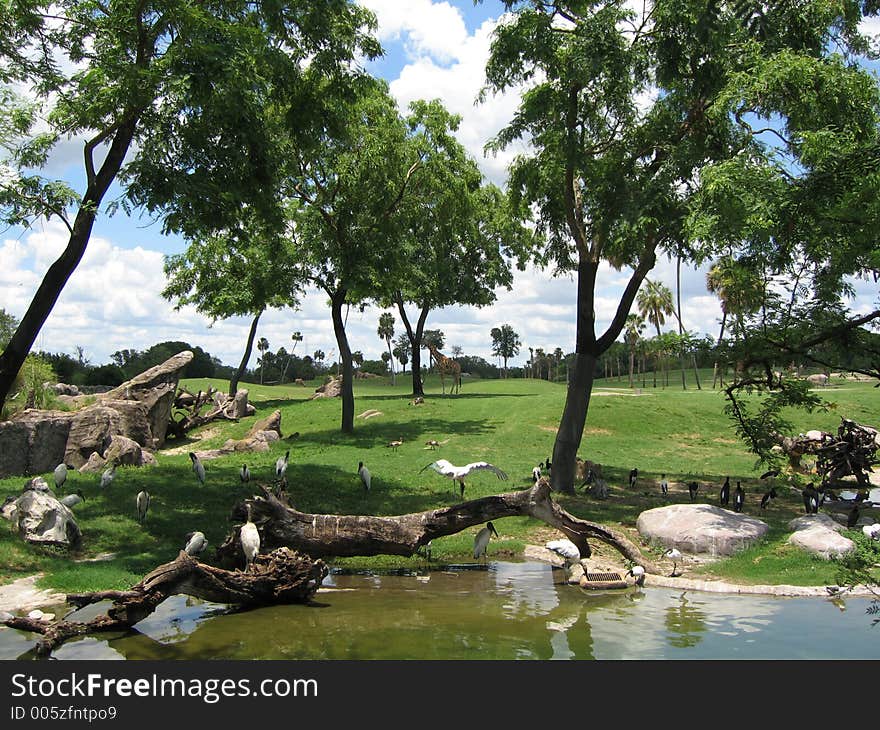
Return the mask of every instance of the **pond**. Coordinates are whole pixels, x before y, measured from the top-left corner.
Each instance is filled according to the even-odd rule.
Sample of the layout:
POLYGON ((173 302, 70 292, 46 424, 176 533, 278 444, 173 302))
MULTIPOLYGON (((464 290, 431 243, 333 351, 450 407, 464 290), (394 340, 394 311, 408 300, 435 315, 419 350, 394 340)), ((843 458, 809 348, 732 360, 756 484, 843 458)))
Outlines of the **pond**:
MULTIPOLYGON (((655 588, 592 592, 561 584, 562 572, 538 562, 492 562, 484 566, 463 565, 423 574, 331 574, 312 605, 275 607, 228 614, 224 607, 181 597, 170 598, 158 611, 127 634, 108 634, 71 641, 52 654, 57 659, 617 659, 880 659, 880 625, 873 627, 868 598, 854 597, 837 604, 826 598, 783 598, 767 596, 739 596, 655 588)), ((9 629, 0 629, 0 659, 26 658, 31 642, 29 635, 9 629)))

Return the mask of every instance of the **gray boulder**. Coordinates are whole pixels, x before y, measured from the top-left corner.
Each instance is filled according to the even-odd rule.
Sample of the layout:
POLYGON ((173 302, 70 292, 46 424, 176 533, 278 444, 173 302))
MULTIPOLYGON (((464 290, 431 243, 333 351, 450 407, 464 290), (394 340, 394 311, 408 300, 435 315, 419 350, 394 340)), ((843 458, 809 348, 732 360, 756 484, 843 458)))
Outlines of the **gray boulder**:
POLYGON ((789 537, 788 542, 806 551, 826 560, 843 555, 852 551, 855 547, 854 543, 834 530, 818 524, 817 525, 796 531, 789 537))
POLYGON ((2 516, 11 521, 13 527, 23 539, 31 543, 48 544, 66 547, 76 547, 81 539, 81 532, 70 509, 61 503, 50 490, 42 490, 27 487, 24 492, 14 501, 4 506, 2 516))
POLYGON ((843 526, 834 521, 828 514, 811 514, 801 516, 794 519, 789 522, 789 528, 795 531, 808 529, 816 527, 820 527, 838 532, 843 529, 843 526))
POLYGON ((684 552, 714 556, 731 555, 748 547, 763 537, 769 530, 768 525, 760 520, 711 505, 703 504, 678 504, 651 509, 641 513, 637 520, 637 528, 641 536, 650 542, 658 543, 670 548, 674 547, 684 552))

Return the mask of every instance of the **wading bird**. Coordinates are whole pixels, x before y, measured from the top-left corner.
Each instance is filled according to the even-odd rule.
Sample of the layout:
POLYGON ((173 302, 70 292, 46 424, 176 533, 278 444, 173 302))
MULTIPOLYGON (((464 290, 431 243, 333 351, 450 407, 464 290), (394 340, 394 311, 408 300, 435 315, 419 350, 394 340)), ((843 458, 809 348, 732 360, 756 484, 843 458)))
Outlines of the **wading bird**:
POLYGON ((208 542, 203 533, 199 531, 186 533, 185 537, 186 543, 184 549, 187 555, 196 556, 200 554, 206 549, 208 542))
POLYGON ((871 525, 863 525, 862 530, 863 534, 868 538, 874 540, 880 540, 880 523, 875 523, 871 525))
POLYGON ((193 452, 189 452, 189 456, 192 462, 192 469, 200 483, 204 485, 205 479, 205 470, 204 466, 197 455, 193 452))
POLYGON ((688 489, 690 497, 690 501, 694 501, 696 497, 697 493, 699 489, 699 485, 695 480, 688 484, 688 489))
POLYGON ((249 572, 256 557, 259 553, 260 547, 260 536, 256 526, 251 519, 252 506, 247 503, 247 521, 241 528, 239 537, 245 558, 246 562, 245 572, 249 572))
POLYGON ((542 475, 540 466, 535 466, 532 471, 533 482, 536 483, 538 482, 542 475))
POLYGON ((729 504, 730 488, 730 479, 728 475, 721 489, 720 494, 720 505, 725 507, 729 504))
POLYGON ((53 473, 56 490, 61 490, 68 477, 68 469, 74 469, 75 467, 65 463, 60 463, 55 468, 53 473))
POLYGON ((101 477, 100 484, 101 488, 106 488, 110 486, 113 481, 115 477, 116 470, 117 464, 114 462, 111 466, 104 471, 101 477))
POLYGON ((474 559, 487 556, 487 548, 492 535, 499 536, 492 522, 488 522, 476 535, 474 539, 474 547, 473 551, 474 559))
POLYGON ((141 490, 137 495, 136 500, 136 505, 138 520, 140 522, 144 522, 150 504, 151 498, 150 493, 145 490, 141 490))
POLYGON ((576 545, 571 541, 567 539, 559 539, 546 542, 544 547, 559 555, 565 559, 565 566, 568 570, 573 565, 580 562, 581 558, 580 552, 576 545))
POLYGON ((275 469, 275 473, 276 479, 282 478, 285 474, 288 466, 289 454, 289 450, 287 450, 284 457, 280 457, 276 460, 275 469))
POLYGON ((81 490, 77 490, 77 491, 71 494, 66 496, 59 501, 63 504, 69 508, 71 508, 85 501, 85 498, 81 490))
POLYGON ((489 470, 495 473, 499 479, 504 480, 508 478, 506 473, 497 467, 485 461, 475 462, 462 466, 456 466, 444 459, 440 459, 427 465, 421 469, 419 474, 429 468, 446 477, 455 481, 459 482, 460 486, 461 497, 463 498, 465 488, 464 477, 468 476, 472 471, 481 470, 489 470))
POLYGON ((683 556, 681 552, 676 548, 670 548, 669 550, 665 551, 663 555, 673 561, 673 570, 669 577, 676 577, 677 563, 681 561, 683 556))
POLYGON ((242 464, 242 466, 239 473, 241 482, 244 484, 248 483, 250 479, 250 472, 246 464, 242 464))
POLYGON ((361 460, 358 467, 358 474, 364 487, 366 492, 369 492, 371 487, 371 475, 369 471, 361 460))
POLYGON ((403 443, 403 439, 398 439, 400 440, 396 440, 386 443, 386 447, 392 448, 395 452, 403 443))
POLYGON ((738 513, 742 513, 744 502, 744 491, 741 486, 741 484, 738 480, 736 489, 734 495, 734 511, 738 513))
POLYGON ((635 565, 628 570, 626 574, 633 577, 636 585, 640 587, 644 585, 645 577, 645 571, 644 567, 639 565, 635 565))
POLYGON ((772 488, 762 496, 760 505, 762 509, 766 509, 771 499, 777 498, 777 493, 775 489, 776 488, 772 488))
POLYGON ((668 494, 668 483, 665 474, 661 474, 661 480, 660 484, 661 492, 664 496, 668 494))
POLYGON ((629 474, 629 484, 630 488, 635 488, 638 476, 638 468, 633 468, 629 474))

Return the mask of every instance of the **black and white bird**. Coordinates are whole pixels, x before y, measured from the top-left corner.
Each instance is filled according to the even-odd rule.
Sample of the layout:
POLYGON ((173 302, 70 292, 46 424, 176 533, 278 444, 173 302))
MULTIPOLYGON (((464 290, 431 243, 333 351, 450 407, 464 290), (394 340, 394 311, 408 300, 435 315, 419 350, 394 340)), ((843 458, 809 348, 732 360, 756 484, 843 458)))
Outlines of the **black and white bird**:
POLYGON ((549 473, 552 467, 551 459, 549 455, 544 463, 539 465, 543 468, 543 470, 549 473))
POLYGON ((197 455, 193 452, 189 452, 189 457, 192 462, 192 469, 198 480, 203 485, 205 481, 205 470, 204 466, 197 455))
POLYGON ((81 490, 77 490, 77 491, 66 496, 60 500, 61 503, 69 508, 71 508, 85 501, 85 497, 81 490))
POLYGON ((476 535, 474 539, 473 555, 475 560, 487 555, 487 548, 492 535, 499 536, 492 522, 488 522, 476 535))
POLYGON ((635 488, 638 476, 638 468, 633 468, 629 474, 629 484, 630 488, 635 488))
POLYGON ((115 477, 117 464, 114 462, 111 466, 106 469, 102 474, 100 482, 101 489, 109 487, 112 483, 115 477))
POLYGON ((186 543, 184 548, 185 554, 192 556, 196 556, 202 553, 206 549, 208 542, 203 533, 199 531, 190 532, 185 535, 185 539, 186 543))
POLYGON ((818 513, 818 493, 812 482, 802 491, 802 496, 806 514, 814 514, 818 513))
POLYGON ((535 466, 532 470, 532 474, 533 482, 536 483, 539 481, 542 475, 541 468, 540 466, 535 466))
POLYGON ((734 511, 738 513, 742 513, 744 502, 744 491, 741 485, 740 481, 738 481, 737 486, 734 493, 733 503, 734 511))
POLYGON ((760 503, 761 509, 766 509, 769 504, 770 500, 777 497, 777 493, 774 487, 769 490, 769 491, 764 494, 762 498, 760 503))
POLYGON ((880 523, 875 523, 871 525, 865 525, 862 527, 862 531, 865 536, 866 537, 873 540, 880 540, 880 523))
POLYGON ((665 473, 661 475, 661 480, 660 484, 661 492, 664 496, 668 494, 668 483, 665 473))
POLYGON ((665 551, 663 555, 673 561, 673 570, 670 577, 676 577, 677 564, 682 560, 682 553, 676 548, 670 548, 669 550, 665 551))
POLYGON ((60 463, 55 468, 53 473, 56 490, 61 490, 68 477, 68 470, 76 468, 71 465, 64 463, 60 463))
POLYGON ((259 553, 261 540, 258 529, 251 519, 252 507, 248 502, 246 509, 247 511, 247 520, 240 530, 239 538, 246 561, 245 572, 249 572, 256 557, 259 553))
POLYGON ((285 475, 288 465, 289 455, 289 451, 288 449, 283 457, 278 457, 275 464, 275 473, 276 479, 281 479, 285 475))
POLYGON ((580 562, 581 558, 580 552, 576 545, 571 541, 567 539, 559 539, 546 542, 545 547, 565 559, 565 565, 566 569, 570 569, 572 565, 580 562))
POLYGON ((248 483, 250 479, 250 473, 249 469, 246 464, 242 464, 242 466, 239 472, 240 477, 240 481, 244 484, 248 483))
POLYGON ((728 475, 721 489, 720 494, 720 505, 725 507, 729 504, 730 490, 730 478, 728 475))
POLYGON ((761 475, 759 479, 766 479, 771 477, 775 477, 779 475, 779 469, 770 469, 761 475))
POLYGON ((628 570, 626 574, 633 577, 636 585, 640 587, 644 585, 645 577, 645 570, 643 566, 638 565, 634 565, 628 570))
POLYGON ((457 466, 444 459, 440 459, 427 465, 421 469, 419 474, 429 468, 442 475, 452 480, 459 483, 461 496, 463 498, 465 487, 464 478, 474 471, 481 470, 488 470, 494 472, 499 479, 504 480, 508 478, 506 473, 497 467, 485 461, 473 462, 463 466, 457 466))
POLYGON ((697 493, 699 490, 699 485, 695 480, 688 484, 688 489, 691 503, 695 500, 697 493))
POLYGON ((358 467, 358 474, 366 492, 369 492, 371 488, 371 475, 367 467, 366 467, 361 460, 358 467))
POLYGON ((138 521, 140 522, 144 522, 148 511, 151 499, 149 492, 145 490, 141 490, 136 497, 136 505, 138 521))

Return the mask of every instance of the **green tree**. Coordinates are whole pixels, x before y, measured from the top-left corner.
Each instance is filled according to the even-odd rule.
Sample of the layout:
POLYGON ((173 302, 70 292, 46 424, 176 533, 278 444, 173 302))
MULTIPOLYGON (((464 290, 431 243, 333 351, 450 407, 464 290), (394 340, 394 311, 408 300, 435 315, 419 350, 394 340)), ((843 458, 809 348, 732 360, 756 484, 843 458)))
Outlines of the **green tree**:
POLYGON ((388 312, 383 312, 380 316, 379 324, 377 331, 377 335, 386 342, 388 358, 386 362, 390 369, 392 380, 392 385, 396 385, 393 364, 392 347, 391 342, 394 335, 394 318, 392 313, 388 312))
POLYGON ((0 308, 0 347, 5 347, 11 338, 17 328, 19 323, 16 317, 4 309, 0 308))
POLYGON ((291 361, 294 356, 294 352, 297 344, 303 340, 303 336, 301 332, 297 331, 291 334, 291 339, 293 342, 293 346, 286 360, 284 369, 281 375, 281 382, 284 383, 284 379, 291 361))
POLYGON ((266 123, 265 109, 275 106, 296 112, 287 115, 304 137, 320 137, 334 95, 346 95, 360 73, 352 62, 357 56, 375 57, 381 49, 367 33, 376 26, 372 14, 351 3, 334 0, 267 2, 217 1, 207 6, 193 0, 158 0, 148 3, 105 3, 92 0, 4 4, 0 35, 4 59, 0 80, 33 89, 38 103, 0 104, 0 135, 10 152, 3 161, 7 172, 0 195, 0 211, 5 222, 23 226, 40 217, 60 219, 70 232, 67 246, 45 275, 11 340, 0 355, 0 403, 6 398, 16 375, 62 290, 84 254, 105 195, 115 181, 123 184, 121 204, 139 206, 163 215, 166 230, 203 229, 207 220, 222 230, 244 205, 270 214, 275 207, 274 186, 280 159, 267 153, 278 130, 266 123), (59 138, 84 135, 84 189, 81 194, 29 172, 42 167, 59 138), (44 119, 45 131, 35 132, 37 117, 44 119))
POLYGON ((520 351, 521 343, 519 336, 508 323, 498 327, 492 328, 490 333, 492 340, 492 354, 499 356, 503 359, 503 377, 507 378, 507 365, 508 359, 515 357, 520 351))
POLYGON ((629 350, 629 382, 630 388, 634 388, 634 371, 635 355, 645 327, 644 319, 638 315, 634 314, 627 315, 625 331, 625 340, 629 350))
POLYGON ((259 359, 260 367, 260 384, 263 385, 263 379, 266 363, 267 365, 267 354, 270 346, 267 338, 261 337, 257 343, 257 347, 261 354, 259 359))
MULTIPOLYGON (((646 278, 637 296, 637 305, 641 316, 656 327, 658 341, 661 336, 660 327, 665 324, 665 315, 674 313, 671 290, 659 282, 652 281, 646 278)), ((655 351, 658 355, 654 368, 654 387, 656 387, 657 369, 658 365, 662 368, 664 349, 658 345, 655 351)))

